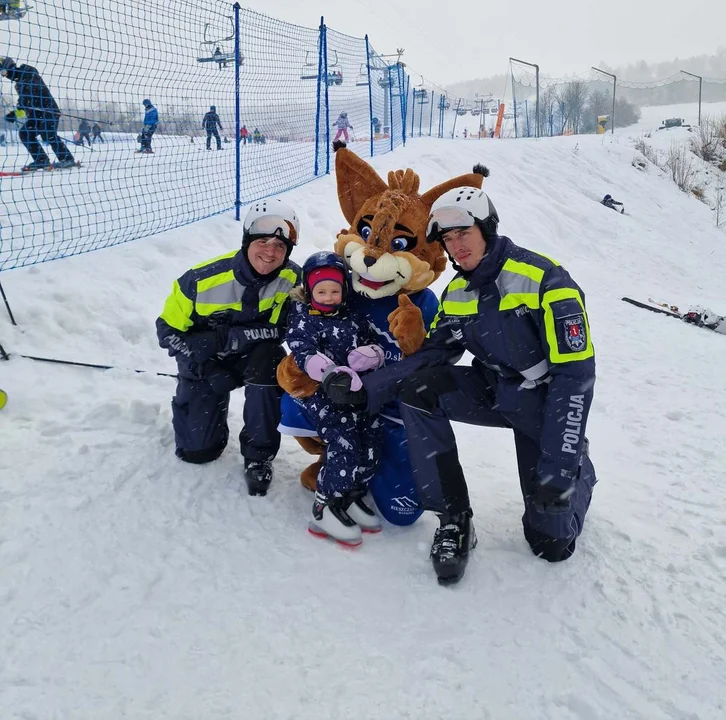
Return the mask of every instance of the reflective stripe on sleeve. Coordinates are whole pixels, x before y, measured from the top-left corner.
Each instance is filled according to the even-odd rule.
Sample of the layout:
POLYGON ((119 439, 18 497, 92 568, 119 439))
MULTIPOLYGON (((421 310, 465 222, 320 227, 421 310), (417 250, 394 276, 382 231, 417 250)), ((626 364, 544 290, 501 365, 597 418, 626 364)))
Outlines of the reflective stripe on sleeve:
POLYGON ((588 317, 579 291, 574 288, 563 288, 550 290, 544 293, 542 300, 542 307, 544 311, 544 324, 547 343, 549 347, 549 359, 551 363, 561 363, 585 360, 594 356, 594 349, 591 341, 588 317), (561 353, 559 348, 556 327, 556 323, 552 305, 563 300, 575 300, 579 306, 586 331, 586 339, 585 348, 578 352, 561 353))
POLYGON ((193 324, 191 317, 194 307, 192 300, 186 297, 182 291, 180 286, 178 280, 174 280, 172 291, 165 302, 163 310, 160 316, 163 321, 171 327, 182 332, 186 332, 193 324))

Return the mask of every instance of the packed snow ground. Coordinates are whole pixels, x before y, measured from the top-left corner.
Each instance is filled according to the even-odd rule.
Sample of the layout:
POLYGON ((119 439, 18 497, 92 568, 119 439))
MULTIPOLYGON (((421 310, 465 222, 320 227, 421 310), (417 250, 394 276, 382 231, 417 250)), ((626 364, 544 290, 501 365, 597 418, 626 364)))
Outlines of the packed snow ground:
MULTIPOLYGON (((427 556, 436 519, 427 516, 408 529, 390 527, 349 552, 305 533, 311 499, 296 477, 309 458, 284 437, 273 488, 267 498, 248 498, 242 489, 241 461, 234 441, 215 464, 187 466, 174 458, 169 402, 175 381, 130 368, 174 372, 174 365, 156 345, 153 324, 174 279, 192 264, 238 246, 242 231, 231 215, 91 254, 1 274, 19 326, 0 316, 0 341, 16 357, 0 366, 0 384, 11 397, 0 418, 0 716, 5 720, 289 718, 619 720, 713 720, 726 716, 726 506, 724 502, 726 454, 726 338, 625 304, 620 296, 700 303, 726 313, 726 235, 714 228, 710 210, 651 167, 645 174, 632 167, 633 142, 626 135, 495 142, 417 140, 401 151, 372 160, 379 172, 411 165, 421 174, 423 190, 482 161, 493 171, 485 185, 501 215, 501 232, 564 263, 587 293, 599 375, 587 434, 600 482, 574 558, 553 566, 534 558, 521 535, 521 501, 509 432, 456 425, 480 540, 463 581, 454 588, 438 587, 427 556), (19 353, 115 365, 109 372, 34 363, 19 353), (597 203, 607 191, 627 205, 625 216, 597 203)), ((302 218, 302 241, 294 256, 300 262, 314 249, 329 248, 343 224, 332 176, 285 194, 302 218)), ((242 392, 232 396, 232 435, 241 427, 242 392)))

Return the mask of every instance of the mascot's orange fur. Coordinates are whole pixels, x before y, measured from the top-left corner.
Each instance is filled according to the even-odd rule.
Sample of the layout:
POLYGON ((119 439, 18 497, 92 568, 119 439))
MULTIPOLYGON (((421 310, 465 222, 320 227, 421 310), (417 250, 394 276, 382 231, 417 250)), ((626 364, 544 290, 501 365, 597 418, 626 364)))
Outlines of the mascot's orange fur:
MULTIPOLYGON (((388 183, 384 182, 370 165, 346 148, 343 143, 335 143, 337 189, 341 209, 350 226, 338 234, 334 249, 346 262, 351 271, 352 287, 354 291, 374 300, 398 294, 398 308, 388 315, 389 329, 404 355, 410 355, 421 347, 426 334, 421 312, 406 295, 425 289, 438 278, 446 267, 446 258, 440 243, 426 243, 425 234, 431 205, 444 193, 453 188, 467 186, 481 187, 482 181, 489 173, 485 166, 477 165, 472 173, 458 176, 419 194, 419 176, 411 169, 388 172, 388 183)), ((280 386, 293 397, 308 397, 318 389, 319 384, 298 368, 292 356, 288 355, 278 368, 277 377, 280 386)), ((320 458, 301 473, 301 483, 313 491, 322 462, 320 458)), ((318 438, 297 437, 298 442, 309 453, 321 457, 325 446, 318 438)))

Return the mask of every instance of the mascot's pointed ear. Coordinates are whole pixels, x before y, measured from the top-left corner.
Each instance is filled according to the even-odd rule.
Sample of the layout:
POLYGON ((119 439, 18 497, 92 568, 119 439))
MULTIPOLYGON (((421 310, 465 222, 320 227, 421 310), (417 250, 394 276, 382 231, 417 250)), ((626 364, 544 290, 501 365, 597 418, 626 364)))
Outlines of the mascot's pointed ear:
POLYGON ((371 198, 388 190, 388 185, 381 179, 373 168, 358 156, 346 148, 341 142, 335 151, 337 190, 341 209, 347 221, 352 224, 362 205, 371 198))
POLYGON ((484 178, 489 176, 489 171, 487 167, 479 164, 473 167, 473 172, 453 178, 443 183, 432 188, 421 196, 421 200, 426 207, 430 208, 437 199, 446 192, 457 187, 467 187, 472 186, 480 189, 484 178))

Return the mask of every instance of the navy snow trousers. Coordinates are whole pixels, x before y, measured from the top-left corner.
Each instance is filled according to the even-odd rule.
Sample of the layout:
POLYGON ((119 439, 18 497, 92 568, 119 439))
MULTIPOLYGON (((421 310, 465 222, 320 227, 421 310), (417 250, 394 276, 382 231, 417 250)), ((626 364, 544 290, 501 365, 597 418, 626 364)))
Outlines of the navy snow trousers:
MULTIPOLYGON (((470 510, 468 489, 459 460, 451 421, 488 427, 509 428, 513 429, 520 483, 524 504, 523 527, 525 536, 534 553, 550 561, 565 560, 575 551, 575 542, 582 530, 596 480, 594 468, 587 453, 583 453, 577 481, 568 506, 549 509, 534 502, 537 465, 541 454, 540 438, 542 434, 543 414, 546 385, 517 393, 518 406, 510 411, 495 410, 494 390, 484 374, 473 367, 457 366, 441 366, 420 370, 405 380, 401 388, 401 414, 406 429, 416 485, 422 508, 440 513, 455 514, 470 510)), ((486 441, 482 437, 482 449, 486 441)))
POLYGON ((211 127, 206 127, 206 148, 211 150, 211 140, 214 135, 216 141, 217 149, 221 149, 221 141, 220 137, 219 132, 215 126, 211 127))
POLYGON ((317 482, 317 491, 329 498, 344 496, 352 490, 367 488, 376 472, 381 456, 383 441, 381 423, 377 417, 370 419, 364 410, 355 411, 349 406, 334 405, 322 390, 318 390, 313 396, 298 400, 315 426, 319 437, 326 444, 324 465, 317 482))
POLYGON ((280 403, 281 391, 276 380, 276 368, 286 354, 279 344, 262 342, 254 346, 249 353, 233 360, 229 359, 206 364, 210 369, 200 377, 191 377, 189 371, 180 365, 176 394, 172 401, 172 415, 176 446, 176 455, 184 461, 192 463, 205 463, 217 459, 226 447, 229 435, 227 420, 230 392, 239 387, 245 387, 245 401, 243 411, 243 427, 239 437, 242 456, 247 460, 262 461, 274 459, 280 447, 280 434, 277 429, 280 419, 280 403))

